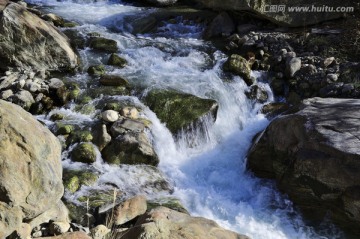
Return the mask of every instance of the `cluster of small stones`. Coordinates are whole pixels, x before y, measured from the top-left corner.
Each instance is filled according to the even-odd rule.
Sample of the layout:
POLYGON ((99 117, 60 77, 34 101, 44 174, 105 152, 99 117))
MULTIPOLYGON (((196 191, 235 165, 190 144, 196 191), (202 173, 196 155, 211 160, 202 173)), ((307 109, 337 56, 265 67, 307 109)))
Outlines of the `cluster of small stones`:
POLYGON ((64 105, 68 99, 69 94, 68 93, 65 84, 60 79, 54 78, 49 78, 49 73, 43 70, 38 71, 28 70, 18 70, 16 71, 9 71, 5 72, 5 75, 0 78, 0 99, 2 99, 16 104, 22 107, 26 110, 36 113, 40 113, 44 110, 49 110, 54 106, 64 105))
POLYGON ((303 99, 311 97, 317 97, 360 98, 360 90, 354 78, 352 82, 341 77, 344 71, 350 67, 358 67, 358 63, 340 62, 342 61, 331 56, 327 57, 317 55, 318 48, 323 47, 314 45, 314 49, 310 49, 303 44, 310 35, 300 35, 289 33, 273 32, 256 32, 253 31, 242 34, 232 34, 228 39, 225 48, 229 55, 238 54, 244 57, 251 66, 251 70, 257 70, 268 71, 271 79, 271 86, 276 96, 286 97, 288 103, 297 104, 303 99))

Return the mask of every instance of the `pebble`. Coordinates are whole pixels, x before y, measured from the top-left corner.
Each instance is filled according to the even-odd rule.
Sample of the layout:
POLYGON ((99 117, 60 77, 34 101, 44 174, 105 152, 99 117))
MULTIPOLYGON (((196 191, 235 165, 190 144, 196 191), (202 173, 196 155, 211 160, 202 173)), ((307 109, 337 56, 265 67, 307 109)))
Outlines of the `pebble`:
POLYGON ((118 120, 119 119, 119 115, 117 111, 112 110, 108 110, 103 112, 102 113, 102 119, 105 121, 110 122, 114 122, 118 120))

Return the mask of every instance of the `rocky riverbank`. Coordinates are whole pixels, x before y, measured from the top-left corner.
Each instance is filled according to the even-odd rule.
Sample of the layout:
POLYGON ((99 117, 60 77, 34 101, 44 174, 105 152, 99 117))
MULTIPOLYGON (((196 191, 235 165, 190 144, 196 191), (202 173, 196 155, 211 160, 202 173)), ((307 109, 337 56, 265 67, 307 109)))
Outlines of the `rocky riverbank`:
MULTIPOLYGON (((307 217, 319 221, 330 211, 331 219, 343 228, 353 231, 359 222, 358 173, 358 115, 356 111, 360 94, 358 53, 358 46, 338 36, 349 34, 348 27, 338 32, 339 25, 359 26, 358 17, 350 15, 344 20, 320 23, 340 16, 322 14, 307 24, 319 24, 305 29, 280 27, 276 25, 299 26, 303 16, 278 16, 260 13, 260 7, 249 2, 239 4, 226 0, 220 13, 201 7, 218 8, 219 2, 189 1, 192 7, 171 1, 148 1, 149 6, 168 7, 151 11, 143 16, 128 15, 101 20, 99 25, 114 21, 110 32, 96 32, 79 22, 68 20, 21 1, 0 1, 0 139, 0 225, 0 238, 170 238, 249 238, 222 228, 214 221, 189 215, 188 211, 173 194, 175 185, 158 167, 163 152, 154 143, 158 136, 153 129, 161 123, 167 127, 171 139, 182 147, 194 149, 214 137, 208 131, 218 120, 218 116, 226 102, 218 100, 216 86, 204 94, 197 94, 190 87, 180 91, 177 82, 166 85, 155 81, 156 71, 149 72, 150 86, 136 79, 143 79, 139 70, 133 74, 123 74, 138 63, 123 55, 124 43, 112 38, 113 32, 125 31, 137 36, 145 52, 151 45, 149 33, 161 37, 175 29, 186 38, 188 29, 203 29, 201 34, 206 44, 214 44, 217 48, 210 57, 194 48, 190 52, 214 67, 219 64, 220 82, 237 82, 240 76, 246 102, 274 120, 266 130, 258 136, 248 156, 248 167, 260 177, 275 178, 281 190, 289 195, 293 202, 305 211, 318 212, 307 217), (133 181, 132 188, 120 186, 126 180, 133 181), (227 59, 219 61, 212 59, 222 54, 226 54, 227 59), (25 111, 35 114, 49 130, 25 111), (254 76, 254 71, 262 72, 266 79, 254 76), (258 16, 242 12, 243 10, 255 12, 258 16), (120 170, 128 172, 119 178, 120 170)), ((168 43, 156 42, 156 57, 164 59, 175 56, 177 66, 191 72, 191 67, 180 59, 187 54, 168 43)), ((200 71, 212 78, 208 65, 199 64, 200 71)), ((169 62, 161 67, 177 70, 169 62)), ((197 76, 190 72, 188 76, 193 82, 197 76)), ((162 147, 172 147, 170 142, 163 142, 162 147)), ((348 36, 353 39, 360 35, 356 32, 348 36)), ((203 89, 209 87, 210 81, 202 84, 203 89)), ((213 174, 209 181, 220 178, 213 174)), ((139 58, 146 58, 140 50, 139 58)), ((156 64, 153 59, 145 64, 156 64)), ((173 73, 165 77, 177 77, 173 73)))

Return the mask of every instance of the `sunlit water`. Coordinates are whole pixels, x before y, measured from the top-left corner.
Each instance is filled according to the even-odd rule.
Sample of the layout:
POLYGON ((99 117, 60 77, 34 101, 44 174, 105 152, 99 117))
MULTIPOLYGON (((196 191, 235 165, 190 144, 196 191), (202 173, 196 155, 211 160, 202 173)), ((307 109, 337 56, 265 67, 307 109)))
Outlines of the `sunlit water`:
MULTIPOLYGON (((122 75, 134 84, 146 88, 142 95, 152 88, 170 88, 202 97, 217 100, 220 107, 215 124, 210 117, 202 119, 203 132, 199 133, 195 130, 190 133, 185 132, 175 140, 165 125, 161 123, 154 113, 140 102, 141 95, 133 96, 111 96, 115 99, 126 100, 143 109, 143 116, 151 120, 153 124, 148 134, 152 137, 156 151, 160 159, 160 168, 174 188, 173 196, 178 197, 193 215, 203 216, 214 220, 224 227, 249 236, 254 239, 272 239, 341 238, 342 234, 329 225, 325 225, 322 230, 315 230, 306 224, 287 198, 278 192, 273 182, 256 178, 246 170, 246 155, 255 134, 265 128, 269 122, 263 115, 258 113, 261 106, 246 98, 244 91, 248 88, 240 77, 228 78, 221 69, 226 57, 222 52, 216 50, 210 43, 200 40, 203 26, 196 24, 185 24, 179 19, 174 23, 164 23, 156 33, 135 36, 129 33, 131 26, 126 20, 130 15, 133 19, 153 13, 156 9, 142 8, 104 1, 93 3, 89 1, 57 1, 35 0, 31 2, 43 5, 45 10, 54 12, 66 18, 80 23, 77 29, 84 34, 97 31, 103 36, 118 41, 120 55, 129 61, 129 65, 123 69, 108 68, 108 70, 122 75), (188 139, 195 139, 196 143, 189 147, 188 139)), ((155 181, 163 176, 140 167, 126 166, 117 167, 104 164, 98 151, 98 160, 91 167, 100 172, 101 176, 94 188, 103 188, 110 182, 129 195, 145 194, 150 198, 155 198, 160 194, 166 193, 145 186, 150 177, 155 181)), ((65 121, 84 125, 93 120, 100 111, 88 116, 75 111, 75 104, 67 108, 57 109, 50 113, 61 112, 67 116, 65 121)), ((88 49, 79 51, 85 69, 91 64, 106 62, 108 56, 93 53, 88 49)), ((252 73, 270 94, 269 101, 274 100, 270 89, 266 82, 266 76, 258 72, 252 73)), ((70 162, 67 150, 63 154, 64 161, 63 165, 67 168, 85 168, 83 164, 70 162)), ((82 87, 88 86, 89 76, 85 73, 80 73, 70 79, 82 84, 82 87)), ((103 96, 89 103, 95 105, 108 96, 103 96)), ((49 116, 39 116, 50 125, 49 116)), ((76 194, 81 194, 90 189, 86 187, 76 194)))

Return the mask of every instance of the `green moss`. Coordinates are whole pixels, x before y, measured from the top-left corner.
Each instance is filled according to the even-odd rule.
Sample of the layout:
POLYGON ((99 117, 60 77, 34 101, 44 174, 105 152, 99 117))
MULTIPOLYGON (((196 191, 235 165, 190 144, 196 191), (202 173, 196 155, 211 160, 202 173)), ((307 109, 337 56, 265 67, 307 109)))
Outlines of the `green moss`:
POLYGON ((68 170, 64 170, 63 182, 66 189, 71 192, 74 193, 80 189, 82 185, 89 186, 95 184, 98 179, 98 175, 92 172, 88 171, 68 170))
POLYGON ((168 128, 171 132, 176 133, 183 128, 184 128, 199 120, 199 118, 209 113, 213 114, 214 117, 216 117, 218 106, 216 100, 198 98, 198 97, 189 94, 179 93, 175 91, 169 90, 153 90, 147 95, 145 99, 145 103, 149 106, 151 110, 155 112, 160 120, 166 124, 168 128))
POLYGON ((51 115, 50 119, 53 121, 56 121, 64 119, 65 116, 63 114, 59 113, 54 113, 56 114, 51 115))
POLYGON ((66 189, 72 193, 75 193, 80 187, 80 181, 78 177, 76 176, 74 176, 72 177, 68 180, 64 182, 64 185, 66 189))
POLYGON ((63 27, 72 28, 77 26, 79 25, 75 22, 69 22, 71 21, 67 22, 63 22, 65 23, 61 26, 63 27))
POLYGON ((152 200, 147 202, 147 211, 150 211, 155 208, 161 206, 166 207, 173 210, 183 213, 189 214, 189 213, 186 209, 181 203, 179 199, 171 197, 167 198, 163 198, 152 200))
POLYGON ((71 153, 71 157, 73 161, 78 162, 86 163, 90 164, 96 161, 96 153, 94 145, 90 143, 81 143, 73 149, 71 153))
POLYGON ((111 53, 114 53, 118 51, 117 42, 114 40, 101 37, 97 37, 90 40, 90 47, 95 50, 103 51, 111 53))
POLYGON ((89 76, 90 75, 100 76, 106 73, 106 69, 105 69, 104 65, 94 65, 89 67, 87 73, 88 71, 89 76))
POLYGON ((91 142, 93 139, 93 137, 90 131, 84 130, 78 130, 80 131, 75 131, 70 134, 66 141, 66 144, 69 145, 76 143, 85 142, 91 142))
POLYGON ((137 119, 145 125, 145 127, 150 128, 152 124, 153 123, 149 120, 144 118, 141 118, 137 119))
POLYGON ((56 132, 56 135, 67 135, 71 133, 74 129, 74 126, 72 125, 66 125, 58 124, 57 127, 58 128, 56 132))
POLYGON ((116 54, 114 52, 110 57, 107 64, 109 65, 116 66, 122 68, 126 66, 127 65, 127 61, 116 54))
POLYGON ((89 202, 89 207, 92 208, 100 207, 106 205, 112 205, 114 202, 114 200, 116 201, 115 203, 117 203, 118 195, 114 195, 114 191, 112 190, 104 191, 106 190, 91 190, 87 196, 82 196, 78 198, 78 201, 84 203, 89 202))
POLYGON ((71 83, 68 87, 68 90, 70 90, 69 97, 70 100, 74 100, 78 98, 79 95, 81 90, 80 89, 79 85, 75 83, 71 83))

